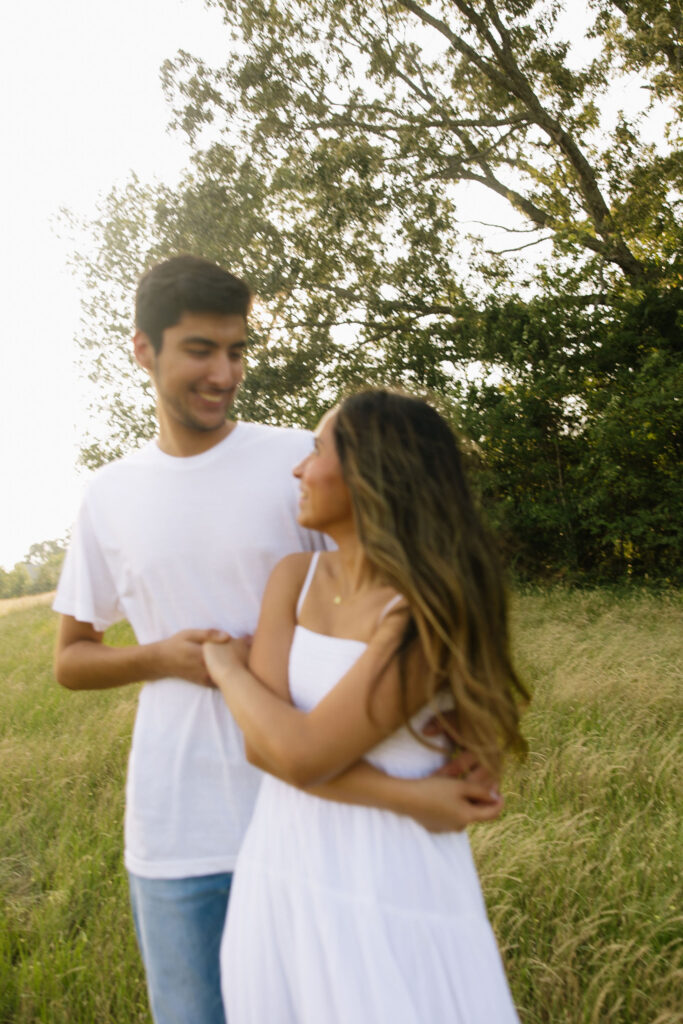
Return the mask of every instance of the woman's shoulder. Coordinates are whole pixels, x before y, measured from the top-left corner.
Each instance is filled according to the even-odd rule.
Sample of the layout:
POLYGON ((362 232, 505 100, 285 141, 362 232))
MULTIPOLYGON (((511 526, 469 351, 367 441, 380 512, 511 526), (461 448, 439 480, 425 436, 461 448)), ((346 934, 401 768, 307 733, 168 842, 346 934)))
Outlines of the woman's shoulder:
POLYGON ((272 571, 270 579, 280 584, 302 584, 313 560, 318 552, 295 552, 285 556, 277 562, 272 571))
POLYGON ((267 618, 272 615, 276 618, 280 617, 289 609, 293 614, 300 593, 305 581, 312 559, 315 555, 309 552, 298 552, 287 555, 277 562, 272 570, 268 580, 263 598, 261 614, 267 618))

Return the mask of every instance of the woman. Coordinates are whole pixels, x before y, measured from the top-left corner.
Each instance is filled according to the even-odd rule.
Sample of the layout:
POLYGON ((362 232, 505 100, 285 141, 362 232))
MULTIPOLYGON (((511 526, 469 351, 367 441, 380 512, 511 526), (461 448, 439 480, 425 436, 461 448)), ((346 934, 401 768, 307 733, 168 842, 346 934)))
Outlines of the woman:
MULTIPOLYGON (((417 779, 435 770, 446 758, 443 749, 420 738, 420 730, 431 714, 448 710, 455 741, 473 751, 481 764, 498 774, 506 748, 523 749, 515 697, 526 695, 511 665, 508 650, 504 592, 493 549, 473 506, 456 441, 444 420, 423 401, 380 390, 352 396, 325 416, 316 434, 314 452, 294 471, 301 484, 299 522, 330 535, 338 550, 315 556, 295 554, 280 562, 269 580, 247 670, 245 641, 206 645, 206 663, 243 731, 249 759, 267 772, 237 865, 221 959, 229 1024, 413 1024, 444 1019, 455 1024, 511 1024, 517 1020, 486 912, 465 832, 434 835, 406 816, 319 799, 315 789, 362 758, 392 775, 417 779)), ((463 828, 478 807, 463 794, 463 828)))

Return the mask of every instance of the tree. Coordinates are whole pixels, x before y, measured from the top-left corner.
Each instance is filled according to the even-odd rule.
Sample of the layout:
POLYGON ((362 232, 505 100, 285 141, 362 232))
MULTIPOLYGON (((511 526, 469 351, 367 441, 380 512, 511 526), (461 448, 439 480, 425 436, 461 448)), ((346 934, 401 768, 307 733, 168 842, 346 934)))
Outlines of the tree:
POLYGON ((639 302, 614 314, 575 308, 571 314, 540 299, 525 304, 509 302, 504 309, 490 308, 487 334, 501 333, 508 347, 506 376, 502 380, 472 387, 465 402, 465 428, 487 454, 481 484, 510 557, 521 577, 558 576, 570 579, 616 580, 633 577, 679 581, 683 526, 679 511, 683 504, 680 397, 683 386, 683 364, 680 358, 679 309, 664 302, 655 305, 639 302))
POLYGON ((67 540, 51 540, 33 544, 25 558, 24 562, 32 576, 30 593, 43 593, 56 589, 62 565, 65 557, 67 544, 67 540))
POLYGON ((679 0, 593 0, 593 5, 599 12, 597 27, 615 57, 626 71, 649 71, 651 76, 648 86, 656 96, 677 102, 680 115, 683 96, 683 6, 679 0))
POLYGON ((0 597, 5 598, 22 596, 31 592, 31 588, 32 582, 30 574, 25 564, 21 563, 16 563, 13 569, 8 572, 0 569, 0 597))
POLYGON ((28 594, 46 593, 56 588, 66 551, 67 540, 52 540, 33 544, 22 562, 17 562, 12 570, 8 572, 0 568, 0 598, 16 597, 28 594))
POLYGON ((91 464, 150 432, 149 402, 135 405, 126 388, 131 363, 98 340, 108 320, 120 332, 134 279, 145 264, 168 253, 191 249, 243 270, 261 298, 255 317, 254 365, 244 396, 244 414, 267 420, 311 423, 342 388, 382 380, 439 392, 451 406, 468 398, 461 420, 485 452, 485 493, 498 496, 497 514, 520 568, 578 573, 601 566, 610 573, 661 573, 678 535, 670 529, 664 556, 650 496, 663 486, 671 500, 678 496, 670 473, 680 409, 669 383, 681 344, 682 222, 680 217, 683 158, 676 142, 676 104, 680 97, 680 3, 595 0, 585 33, 600 44, 586 60, 569 43, 562 4, 529 0, 434 3, 285 0, 217 0, 231 37, 224 66, 213 70, 183 52, 163 72, 177 127, 185 132, 195 154, 178 190, 145 188, 135 181, 109 197, 93 230, 100 240, 98 254, 84 262, 90 300, 86 315, 97 377, 114 397, 111 438, 85 452, 91 464), (611 467, 625 438, 649 411, 662 427, 624 471, 635 479, 616 494, 611 467), (619 74, 636 69, 643 79, 641 109, 607 115, 607 97, 619 74), (490 232, 477 235, 465 221, 474 198, 512 237, 494 252, 490 232), (669 101, 665 132, 655 145, 642 131, 648 108, 661 112, 669 101), (647 527, 633 519, 634 500, 642 505, 647 527))

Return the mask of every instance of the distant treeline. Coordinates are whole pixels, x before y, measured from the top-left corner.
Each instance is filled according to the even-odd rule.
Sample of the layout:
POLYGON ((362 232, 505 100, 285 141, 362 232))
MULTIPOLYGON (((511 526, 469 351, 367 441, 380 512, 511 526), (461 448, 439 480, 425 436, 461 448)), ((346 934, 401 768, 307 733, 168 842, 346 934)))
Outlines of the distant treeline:
POLYGON ((0 568, 0 599, 47 592, 55 589, 66 550, 66 541, 47 541, 32 545, 24 561, 16 563, 13 569, 9 571, 0 568))

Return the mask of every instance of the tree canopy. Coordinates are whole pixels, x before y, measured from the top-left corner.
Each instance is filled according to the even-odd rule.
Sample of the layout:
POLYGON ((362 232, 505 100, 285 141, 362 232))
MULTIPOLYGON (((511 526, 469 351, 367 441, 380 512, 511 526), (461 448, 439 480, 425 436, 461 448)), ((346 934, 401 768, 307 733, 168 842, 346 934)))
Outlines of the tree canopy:
POLYGON ((92 231, 97 248, 80 262, 87 290, 84 342, 108 408, 110 433, 84 449, 90 465, 112 456, 151 431, 151 400, 135 401, 129 388, 130 358, 116 340, 127 334, 134 282, 145 265, 173 252, 195 251, 243 273, 260 297, 254 314, 252 363, 240 413, 260 420, 311 424, 342 389, 383 381, 435 392, 481 452, 480 488, 520 574, 604 578, 634 575, 670 578, 680 545, 679 506, 683 153, 680 146, 682 22, 680 0, 589 0, 585 7, 546 0, 311 2, 300 0, 214 0, 226 23, 226 60, 215 69, 181 51, 162 71, 175 127, 186 134, 192 157, 179 188, 145 186, 134 179, 108 196, 92 231))

